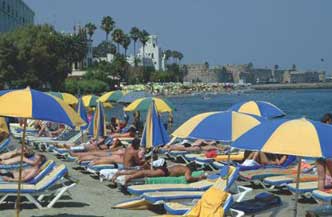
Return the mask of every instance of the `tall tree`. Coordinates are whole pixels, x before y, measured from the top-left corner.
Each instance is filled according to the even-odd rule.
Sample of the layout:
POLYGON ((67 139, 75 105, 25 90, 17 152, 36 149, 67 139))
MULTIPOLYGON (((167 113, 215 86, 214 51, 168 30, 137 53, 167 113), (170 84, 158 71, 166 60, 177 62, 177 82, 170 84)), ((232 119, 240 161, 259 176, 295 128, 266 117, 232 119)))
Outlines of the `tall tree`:
POLYGON ((124 37, 124 34, 122 30, 120 29, 115 29, 112 34, 112 39, 117 45, 117 52, 120 53, 120 44, 124 37))
POLYGON ((183 58, 184 57, 182 53, 180 52, 179 51, 177 57, 180 65, 181 61, 183 58))
POLYGON ((94 33, 97 28, 96 25, 90 22, 85 25, 85 26, 88 36, 89 34, 89 39, 91 40, 94 33))
POLYGON ((134 50, 134 56, 136 56, 136 45, 138 38, 139 40, 140 34, 140 30, 136 27, 132 27, 130 31, 130 38, 132 39, 134 43, 133 42, 134 50))
POLYGON ((108 41, 104 41, 102 42, 96 47, 94 49, 93 53, 95 57, 105 57, 110 53, 114 55, 116 54, 116 46, 110 42, 108 41))
POLYGON ((145 50, 146 43, 147 43, 149 39, 149 35, 150 35, 147 31, 143 29, 140 33, 139 35, 139 39, 142 45, 143 50, 143 54, 142 56, 143 60, 142 63, 144 67, 145 50))
POLYGON ((112 30, 113 30, 115 26, 115 21, 111 18, 113 17, 108 16, 104 16, 106 17, 103 17, 101 25, 101 28, 104 32, 105 30, 106 36, 106 41, 108 41, 110 32, 112 32, 112 30))
POLYGON ((178 51, 173 50, 171 53, 171 57, 172 57, 175 63, 177 63, 178 58, 179 54, 178 51))
POLYGON ((296 71, 297 69, 297 68, 296 64, 293 64, 292 67, 292 71, 296 71))
POLYGON ((122 40, 121 39, 121 44, 124 49, 125 53, 124 51, 125 58, 127 55, 127 51, 129 46, 131 42, 129 35, 125 34, 124 33, 122 40))

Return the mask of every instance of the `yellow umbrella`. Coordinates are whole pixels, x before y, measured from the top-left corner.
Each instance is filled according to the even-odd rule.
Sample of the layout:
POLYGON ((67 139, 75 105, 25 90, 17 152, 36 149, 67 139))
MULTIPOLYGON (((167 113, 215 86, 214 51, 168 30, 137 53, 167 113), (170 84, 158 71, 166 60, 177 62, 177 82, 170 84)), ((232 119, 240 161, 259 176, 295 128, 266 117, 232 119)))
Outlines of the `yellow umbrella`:
POLYGON ((96 107, 98 99, 98 97, 94 95, 86 95, 82 97, 82 100, 85 107, 96 107))
POLYGON ((55 96, 61 99, 67 103, 67 104, 72 105, 76 105, 78 103, 78 99, 73 95, 69 93, 53 92, 48 92, 50 95, 55 96))
POLYGON ((111 91, 102 95, 103 96, 99 97, 99 101, 104 102, 115 102, 119 100, 124 94, 122 91, 118 90, 116 91, 111 91))

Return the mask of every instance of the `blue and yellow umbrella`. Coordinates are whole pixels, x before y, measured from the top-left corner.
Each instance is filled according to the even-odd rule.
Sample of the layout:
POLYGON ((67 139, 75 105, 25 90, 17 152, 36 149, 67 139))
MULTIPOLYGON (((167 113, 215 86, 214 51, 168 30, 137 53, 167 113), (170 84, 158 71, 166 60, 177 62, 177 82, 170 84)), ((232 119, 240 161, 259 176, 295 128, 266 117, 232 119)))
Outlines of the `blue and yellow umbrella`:
POLYGON ((141 144, 147 148, 149 148, 161 146, 166 144, 170 141, 169 136, 162 122, 158 113, 155 105, 154 102, 152 102, 148 111, 145 126, 143 132, 141 143, 141 144))
POLYGON ((191 118, 183 124, 176 130, 172 134, 174 137, 213 140, 225 142, 232 142, 245 133, 249 130, 257 126, 261 123, 261 118, 242 113, 230 111, 222 111, 220 112, 209 112, 200 114, 195 116, 191 118))
POLYGON ((53 92, 49 92, 47 93, 53 96, 55 96, 61 99, 65 102, 70 105, 76 105, 78 102, 78 98, 73 95, 69 93, 53 92))
POLYGON ((85 107, 96 107, 98 99, 98 97, 94 95, 86 95, 82 97, 82 100, 85 107))
POLYGON ((236 104, 235 104, 227 110, 240 112, 254 115, 266 118, 275 118, 282 117, 286 115, 283 111, 276 106, 271 103, 263 101, 249 101, 236 104))
POLYGON ((167 112, 171 112, 175 109, 174 107, 168 100, 155 97, 143 97, 145 98, 140 98, 134 101, 126 107, 123 109, 126 111, 138 111, 142 112, 146 111, 150 108, 152 101, 153 101, 156 107, 156 108, 159 113, 167 112))
POLYGON ((125 94, 122 91, 118 90, 116 91, 111 91, 102 95, 103 96, 99 97, 99 101, 104 102, 102 103, 109 102, 116 102, 125 94))
POLYGON ((28 88, 25 89, 10 91, 6 93, 0 97, 0 116, 15 117, 30 119, 46 120, 58 123, 62 123, 72 127, 85 125, 85 123, 75 111, 61 99, 54 97, 42 92, 28 88))
MULTIPOLYGON (((279 154, 299 156, 298 164, 296 189, 298 189, 299 185, 301 166, 301 157, 328 158, 332 158, 332 126, 303 118, 302 119, 288 120, 283 119, 265 122, 249 131, 232 144, 232 146, 237 148, 279 154)), ((295 201, 294 216, 297 216, 297 212, 298 190, 296 190, 295 201)))
POLYGON ((84 120, 86 124, 80 127, 82 128, 80 128, 82 131, 87 129, 88 127, 88 123, 87 112, 85 108, 81 97, 78 101, 78 103, 76 109, 77 113, 79 114, 82 119, 83 120, 84 120))
POLYGON ((92 122, 93 123, 89 126, 92 127, 92 133, 94 138, 96 139, 99 137, 107 136, 106 135, 106 125, 104 111, 103 104, 100 102, 98 102, 95 110, 92 122))

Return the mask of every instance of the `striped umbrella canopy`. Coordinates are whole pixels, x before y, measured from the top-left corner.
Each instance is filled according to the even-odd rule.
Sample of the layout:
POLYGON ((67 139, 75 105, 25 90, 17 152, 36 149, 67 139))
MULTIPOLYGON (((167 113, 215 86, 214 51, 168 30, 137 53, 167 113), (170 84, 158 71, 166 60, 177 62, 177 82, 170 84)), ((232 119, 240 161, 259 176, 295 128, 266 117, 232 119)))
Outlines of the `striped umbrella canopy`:
POLYGON ((2 117, 0 117, 0 132, 7 132, 5 133, 10 134, 9 131, 8 122, 7 124, 6 118, 2 117))
POLYGON ((281 117, 286 115, 283 111, 276 106, 271 103, 263 101, 246 101, 248 102, 244 102, 238 103, 230 107, 230 108, 227 110, 240 112, 254 115, 266 118, 274 118, 281 117))
POLYGON ((150 107, 152 102, 154 102, 156 107, 157 111, 161 113, 166 112, 171 112, 175 109, 174 107, 168 100, 155 97, 143 97, 145 98, 141 98, 134 101, 126 107, 123 109, 126 111, 137 111, 144 112, 148 111, 149 107, 150 107))
POLYGON ((55 96, 61 99, 67 103, 67 104, 72 105, 76 105, 78 102, 78 98, 73 95, 69 93, 53 92, 48 92, 50 95, 55 96))
POLYGON ((141 144, 147 148, 149 148, 161 146, 167 144, 170 140, 169 136, 162 122, 158 113, 155 105, 153 101, 152 102, 148 111, 145 126, 143 132, 141 143, 141 144))
POLYGON ((87 111, 86 110, 83 103, 82 98, 80 98, 76 107, 76 110, 78 114, 79 114, 82 119, 83 120, 87 123, 79 129, 83 130, 82 131, 86 129, 87 129, 88 125, 87 111))
MULTIPOLYGON (((21 90, 16 90, 10 91, 4 94, 0 98, 0 116, 13 117, 23 118, 25 120, 24 122, 22 142, 22 149, 25 144, 25 135, 27 123, 27 119, 32 119, 45 120, 65 124, 72 127, 77 126, 81 126, 85 124, 85 123, 75 111, 61 99, 39 91, 31 89, 29 87, 21 90)), ((21 157, 19 173, 18 189, 17 193, 16 208, 16 215, 19 216, 20 208, 20 198, 21 182, 22 166, 23 152, 21 152, 21 157)))
MULTIPOLYGON (((303 118, 301 119, 289 120, 284 119, 265 122, 249 131, 232 144, 233 147, 242 149, 259 151, 278 154, 291 155, 299 156, 298 164, 296 188, 299 189, 299 184, 301 168, 301 157, 328 158, 332 158, 332 126, 303 118)), ((298 191, 296 189, 295 199, 294 216, 297 216, 297 211, 298 191)))
POLYGON ((15 117, 30 119, 46 120, 58 123, 62 123, 72 127, 84 125, 85 123, 75 111, 68 105, 62 100, 56 97, 50 95, 43 92, 31 89, 29 88, 18 90, 10 91, 0 97, 0 116, 15 117))
POLYGON ((1 96, 11 91, 14 91, 10 89, 6 89, 4 90, 0 90, 0 96, 1 96))
POLYGON ((176 130, 172 134, 174 137, 213 140, 225 142, 232 142, 234 141, 249 130, 261 124, 261 118, 254 116, 242 113, 231 111, 220 111, 218 112, 209 112, 200 114, 193 117, 188 120, 184 123, 176 130))
POLYGON ((94 95, 86 95, 82 97, 83 103, 85 107, 96 107, 98 99, 98 97, 94 95))
POLYGON ((148 92, 144 91, 134 91, 130 92, 121 97, 117 102, 127 104, 131 103, 137 99, 147 97, 152 97, 152 94, 148 92))
POLYGON ((118 90, 116 91, 111 91, 102 95, 103 96, 99 97, 99 101, 104 102, 116 102, 125 94, 122 91, 118 90))
POLYGON ((89 126, 93 128, 92 129, 93 136, 96 140, 98 137, 105 136, 106 136, 106 124, 104 111, 103 104, 100 102, 98 102, 94 114, 92 122, 93 123, 89 126))

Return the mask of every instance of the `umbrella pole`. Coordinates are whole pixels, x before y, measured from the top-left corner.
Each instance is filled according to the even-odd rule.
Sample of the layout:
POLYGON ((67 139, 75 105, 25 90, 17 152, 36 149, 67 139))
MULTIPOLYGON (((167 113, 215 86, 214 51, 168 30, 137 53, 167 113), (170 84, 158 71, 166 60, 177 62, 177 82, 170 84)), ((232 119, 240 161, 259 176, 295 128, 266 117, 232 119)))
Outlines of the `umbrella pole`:
POLYGON ((298 164, 297 171, 296 186, 295 200, 294 209, 294 215, 292 216, 297 217, 297 212, 298 196, 299 183, 300 179, 301 167, 302 157, 298 157, 298 164))
POLYGON ((81 143, 85 142, 84 141, 83 136, 83 130, 82 129, 80 130, 81 136, 81 143))
POLYGON ((226 189, 228 189, 229 181, 229 177, 230 163, 230 155, 231 149, 231 145, 230 143, 229 148, 227 159, 227 165, 228 169, 227 167, 226 182, 226 189))
POLYGON ((26 129, 27 123, 27 119, 25 118, 24 117, 23 132, 21 144, 21 146, 20 161, 19 174, 18 189, 17 193, 16 206, 16 217, 19 217, 20 215, 20 194, 21 188, 22 170, 22 166, 23 158, 24 152, 23 154, 25 143, 26 129))

